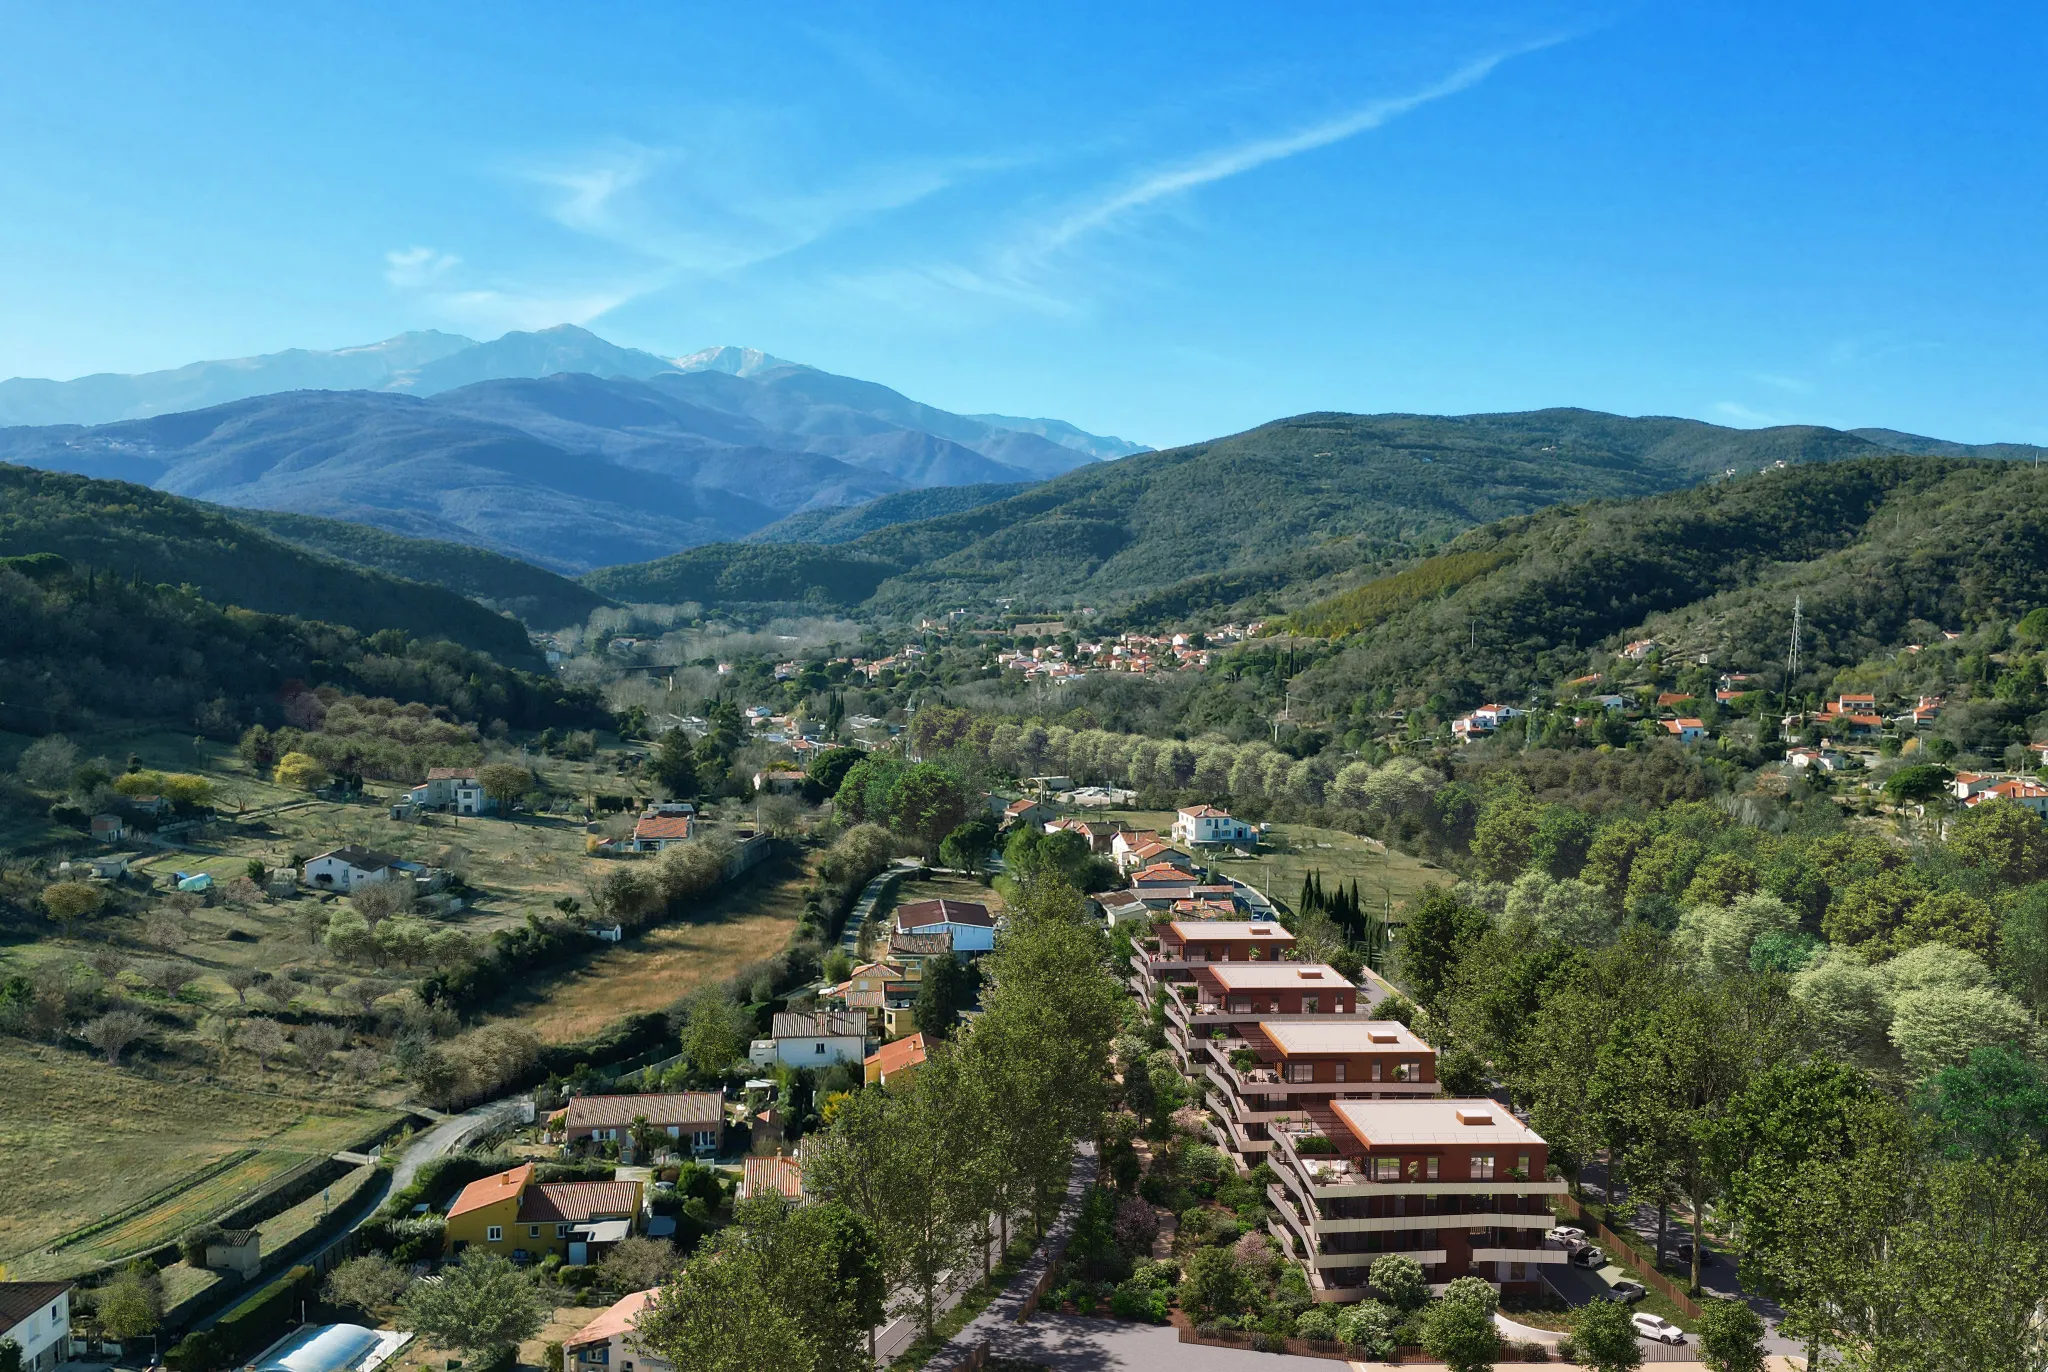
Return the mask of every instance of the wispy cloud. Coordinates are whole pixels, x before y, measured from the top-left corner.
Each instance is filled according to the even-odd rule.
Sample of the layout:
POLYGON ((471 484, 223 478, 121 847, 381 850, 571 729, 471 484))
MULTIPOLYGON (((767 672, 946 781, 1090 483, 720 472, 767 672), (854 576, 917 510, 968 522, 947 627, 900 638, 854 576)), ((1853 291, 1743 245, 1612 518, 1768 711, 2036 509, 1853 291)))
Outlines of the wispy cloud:
POLYGON ((1209 152, 1184 164, 1147 173, 1130 184, 1070 212, 1040 233, 1031 249, 1041 254, 1052 252, 1085 235, 1106 228, 1158 202, 1293 157, 1356 137, 1421 107, 1475 87, 1508 59, 1550 46, 1561 40, 1552 38, 1470 61, 1439 81, 1409 94, 1376 100, 1346 114, 1288 134, 1263 138, 1209 152))
POLYGON ((1787 422, 1782 418, 1756 410, 1739 402, 1724 400, 1717 403, 1714 408, 1718 414, 1740 426, 1759 427, 1773 427, 1787 422))
POLYGON ((402 288, 419 288, 427 285, 459 265, 461 259, 453 254, 439 252, 427 247, 415 245, 407 248, 390 251, 385 254, 385 278, 391 285, 402 288))

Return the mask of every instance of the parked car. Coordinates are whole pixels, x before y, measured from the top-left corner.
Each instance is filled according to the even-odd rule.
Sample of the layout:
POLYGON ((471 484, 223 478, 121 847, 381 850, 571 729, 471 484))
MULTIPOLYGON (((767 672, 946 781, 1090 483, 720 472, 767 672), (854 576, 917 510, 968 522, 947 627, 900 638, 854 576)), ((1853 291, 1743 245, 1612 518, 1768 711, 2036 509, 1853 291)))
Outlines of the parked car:
MULTIPOLYGON (((1690 1241, 1684 1241, 1675 1246, 1675 1254, 1679 1262, 1690 1265, 1693 1257, 1694 1244, 1690 1241)), ((1713 1259, 1712 1251, 1702 1247, 1700 1251, 1700 1263, 1702 1267, 1711 1266, 1713 1259)))
POLYGON ((1597 1269, 1606 1266, 1606 1258, 1604 1252, 1596 1246, 1588 1244, 1573 1252, 1570 1260, 1573 1265, 1589 1269, 1597 1269))
POLYGON ((1647 1294, 1646 1288, 1641 1283, 1625 1280, 1620 1280, 1613 1283, 1603 1295, 1604 1299, 1617 1302, 1632 1304, 1643 1299, 1647 1294))
POLYGON ((1586 1240, 1586 1235, 1583 1230, 1573 1226, 1555 1226, 1549 1232, 1551 1237, 1572 1246, 1575 1242, 1583 1244, 1586 1240))
POLYGON ((1685 1335, 1681 1329, 1660 1317, 1649 1313, 1637 1312, 1631 1317, 1636 1333, 1640 1336, 1671 1345, 1682 1345, 1685 1341, 1685 1335))

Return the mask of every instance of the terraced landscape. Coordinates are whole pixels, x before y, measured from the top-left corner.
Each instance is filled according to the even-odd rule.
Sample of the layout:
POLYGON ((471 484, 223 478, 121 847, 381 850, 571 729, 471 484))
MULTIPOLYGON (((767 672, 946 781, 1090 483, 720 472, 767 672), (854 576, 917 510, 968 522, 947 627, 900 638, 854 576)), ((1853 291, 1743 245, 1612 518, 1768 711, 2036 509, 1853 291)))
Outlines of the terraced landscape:
POLYGON ((275 1184, 297 1168, 360 1142, 396 1117, 383 1111, 347 1109, 204 1083, 159 1081, 45 1047, 0 1039, 0 1080, 6 1080, 10 1107, 0 1119, 0 1155, 7 1159, 8 1185, 0 1191, 0 1260, 16 1278, 68 1275, 160 1244, 275 1184))

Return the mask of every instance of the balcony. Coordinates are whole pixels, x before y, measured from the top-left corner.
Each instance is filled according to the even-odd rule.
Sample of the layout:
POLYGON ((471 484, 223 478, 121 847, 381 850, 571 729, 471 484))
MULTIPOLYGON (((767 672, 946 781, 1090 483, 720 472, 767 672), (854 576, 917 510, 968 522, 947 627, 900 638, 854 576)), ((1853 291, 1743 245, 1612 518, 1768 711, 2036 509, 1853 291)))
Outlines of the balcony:
POLYGON ((1472 1249, 1472 1261, 1477 1262, 1490 1262, 1537 1264, 1567 1264, 1570 1256, 1561 1246, 1547 1246, 1527 1248, 1482 1247, 1472 1249))
MULTIPOLYGON (((1318 1131, 1306 1126, 1276 1120, 1268 1129, 1275 1143, 1272 1158, 1284 1181, 1310 1205, 1316 1200, 1382 1196, 1518 1196, 1564 1194, 1568 1188, 1564 1181, 1423 1179, 1415 1181, 1375 1181, 1360 1163, 1334 1154, 1299 1154, 1295 1140, 1318 1131)), ((1542 1215, 1501 1215, 1480 1211, 1489 1222, 1527 1220, 1527 1224, 1510 1224, 1505 1227, 1550 1228, 1556 1221, 1542 1215)))

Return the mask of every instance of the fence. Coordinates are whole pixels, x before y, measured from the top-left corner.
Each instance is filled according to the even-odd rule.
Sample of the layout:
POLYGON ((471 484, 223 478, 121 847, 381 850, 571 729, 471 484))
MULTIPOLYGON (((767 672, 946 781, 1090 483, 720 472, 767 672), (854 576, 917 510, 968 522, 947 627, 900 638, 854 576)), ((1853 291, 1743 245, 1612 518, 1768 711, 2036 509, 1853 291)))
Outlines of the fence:
POLYGON ((957 1360, 946 1364, 935 1360, 926 1365, 926 1372, 981 1372, 989 1363, 991 1344, 985 1340, 969 1350, 957 1360))
POLYGON ((1699 1318, 1702 1308, 1679 1286, 1664 1275, 1628 1241, 1602 1221, 1590 1215, 1577 1199, 1568 1195, 1561 1198, 1565 1208, 1572 1218, 1581 1220, 1591 1226, 1591 1236, 1599 1241, 1606 1252, 1631 1269, 1651 1288, 1667 1296, 1689 1318, 1699 1318))

